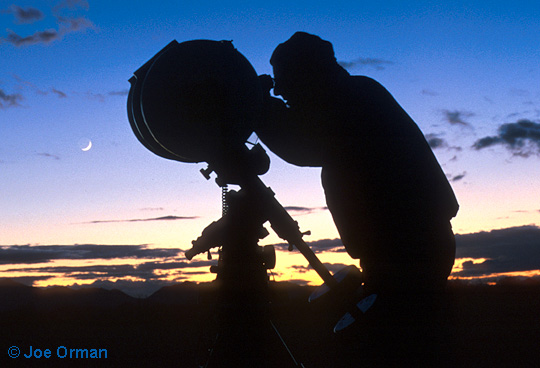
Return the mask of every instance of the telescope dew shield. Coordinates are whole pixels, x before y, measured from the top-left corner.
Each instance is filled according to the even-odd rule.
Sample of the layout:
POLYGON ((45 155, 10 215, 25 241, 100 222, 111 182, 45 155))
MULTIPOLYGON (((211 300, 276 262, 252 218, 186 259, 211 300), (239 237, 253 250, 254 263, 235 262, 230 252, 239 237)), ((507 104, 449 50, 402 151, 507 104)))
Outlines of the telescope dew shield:
POLYGON ((233 156, 251 135, 256 117, 262 102, 262 92, 257 74, 247 59, 228 41, 194 40, 180 43, 173 41, 164 48, 134 73, 130 80, 131 86, 128 98, 128 117, 133 131, 138 139, 147 149, 164 158, 191 163, 221 161, 224 157, 233 156))

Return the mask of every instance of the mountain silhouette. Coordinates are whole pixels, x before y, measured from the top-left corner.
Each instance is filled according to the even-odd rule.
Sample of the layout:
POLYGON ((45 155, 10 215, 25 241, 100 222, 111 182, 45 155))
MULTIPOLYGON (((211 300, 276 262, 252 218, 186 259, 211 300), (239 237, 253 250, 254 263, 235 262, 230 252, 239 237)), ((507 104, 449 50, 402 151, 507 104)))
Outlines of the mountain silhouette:
MULTIPOLYGON (((64 363, 73 365, 147 367, 163 366, 188 367, 204 366, 215 337, 215 297, 216 285, 212 283, 199 284, 187 282, 164 287, 145 299, 133 298, 119 291, 94 288, 74 290, 66 287, 39 288, 27 286, 12 280, 0 279, 0 351, 0 366, 25 366, 33 362, 24 358, 10 359, 5 352, 13 345, 26 352, 29 346, 53 349, 61 345, 70 348, 103 348, 108 350, 107 361, 71 361, 52 358, 33 363, 40 366, 60 366, 64 363)), ((424 352, 416 359, 434 367, 500 367, 504 366, 533 367, 540 361, 540 351, 536 348, 540 337, 540 321, 537 314, 540 309, 540 284, 507 280, 496 286, 466 284, 461 282, 450 282, 445 302, 441 307, 441 319, 434 321, 418 318, 417 323, 437 336, 429 346, 429 352, 424 352)), ((418 328, 413 325, 406 326, 393 325, 390 321, 369 326, 369 320, 360 320, 353 330, 337 335, 331 331, 342 310, 332 299, 309 304, 307 299, 313 288, 286 282, 270 283, 271 318, 289 347, 306 368, 406 366, 410 360, 408 354, 415 349, 414 341, 402 341, 402 351, 387 351, 381 341, 390 338, 399 341, 399 328, 418 328)), ((412 301, 404 299, 404 309, 412 301)))
POLYGON ((33 309, 42 310, 53 310, 62 307, 108 308, 115 307, 124 304, 133 302, 133 298, 118 290, 107 290, 99 288, 89 288, 73 289, 68 287, 56 286, 48 288, 41 288, 31 287, 6 278, 0 281, 0 311, 33 309))

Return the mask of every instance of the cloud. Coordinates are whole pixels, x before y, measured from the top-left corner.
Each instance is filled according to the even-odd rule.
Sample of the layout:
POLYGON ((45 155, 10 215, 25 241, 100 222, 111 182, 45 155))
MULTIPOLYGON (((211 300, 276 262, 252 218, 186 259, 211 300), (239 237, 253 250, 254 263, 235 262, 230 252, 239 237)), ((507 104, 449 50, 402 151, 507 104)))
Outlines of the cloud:
POLYGON ((312 207, 292 206, 286 206, 283 208, 287 211, 293 212, 294 214, 299 215, 308 214, 324 210, 328 210, 328 207, 324 206, 325 207, 312 207))
POLYGON ((509 92, 511 96, 522 97, 528 97, 530 96, 530 92, 527 90, 515 88, 511 88, 509 92))
POLYGON ((181 251, 180 249, 158 248, 148 248, 147 245, 120 245, 77 244, 73 245, 39 245, 35 246, 25 245, 20 245, 0 246, 0 264, 22 264, 45 263, 55 260, 73 260, 108 259, 131 258, 139 259, 150 258, 176 257, 181 251))
POLYGON ((59 156, 48 153, 37 153, 38 156, 41 156, 54 159, 55 160, 60 160, 60 157, 59 156))
MULTIPOLYGON (((323 264, 327 269, 329 271, 334 275, 339 271, 349 266, 349 265, 341 263, 332 263, 324 262, 323 264)), ((293 265, 289 267, 299 273, 306 273, 311 270, 314 269, 308 264, 306 265, 293 265)))
POLYGON ((498 134, 494 136, 487 136, 476 141, 473 146, 474 149, 479 150, 496 145, 502 145, 511 151, 515 155, 524 157, 528 157, 535 153, 540 155, 540 124, 527 119, 521 119, 516 122, 503 124, 498 129, 498 134))
POLYGON ((198 268, 211 266, 214 262, 206 260, 193 261, 189 262, 180 258, 181 249, 159 248, 150 248, 146 245, 108 245, 88 244, 76 245, 52 245, 38 246, 22 245, 0 246, 0 265, 8 266, 13 264, 13 268, 9 268, 1 271, 8 274, 14 272, 28 274, 23 276, 8 276, 30 286, 35 282, 47 280, 54 284, 56 278, 79 280, 83 281, 94 280, 92 286, 121 289, 133 296, 147 296, 161 287, 176 281, 184 280, 198 268), (119 260, 122 259, 135 259, 143 261, 138 264, 121 264, 65 265, 57 265, 60 260, 119 260), (38 263, 48 264, 41 267, 38 263))
MULTIPOLYGON (((345 249, 341 240, 342 239, 324 239, 315 241, 306 242, 315 253, 328 252, 345 252, 345 249)), ((290 246, 285 243, 281 243, 273 245, 277 248, 286 249, 290 246)))
POLYGON ((450 176, 449 180, 452 182, 456 182, 461 180, 465 177, 467 173, 465 172, 462 173, 454 176, 450 176))
POLYGON ((129 90, 125 89, 125 90, 116 91, 112 91, 107 94, 110 96, 127 96, 129 94, 129 90))
POLYGON ((33 83, 22 78, 19 75, 13 74, 13 78, 20 84, 19 88, 28 88, 34 91, 39 95, 44 96, 48 95, 50 93, 56 94, 59 98, 66 98, 67 94, 64 92, 53 87, 48 89, 49 90, 43 90, 39 88, 33 83))
POLYGON ((105 96, 101 93, 86 92, 86 97, 90 99, 99 101, 100 102, 105 102, 105 96))
POLYGON ((144 211, 162 211, 165 209, 162 207, 144 207, 146 208, 142 208, 139 210, 144 211))
POLYGON ((462 235, 456 235, 456 258, 483 258, 487 260, 481 263, 474 263, 470 261, 464 263, 462 271, 452 274, 456 276, 469 277, 491 275, 489 274, 536 270, 540 269, 540 227, 529 225, 531 226, 523 226, 462 235))
POLYGON ((325 239, 314 241, 309 242, 308 244, 314 252, 346 252, 341 239, 338 238, 334 239, 325 239))
POLYGON ((33 34, 29 36, 23 37, 17 34, 10 30, 8 30, 8 35, 6 38, 0 39, 2 41, 10 43, 17 47, 24 46, 39 44, 48 44, 60 38, 60 35, 58 31, 53 29, 42 31, 38 31, 33 34))
MULTIPOLYGON (((540 270, 540 227, 531 225, 469 234, 456 234, 456 258, 487 259, 482 263, 465 262, 463 270, 452 274, 455 276, 468 277, 481 276, 499 273, 540 270)), ((325 239, 307 243, 315 253, 328 252, 346 252, 340 239, 325 239)), ((278 248, 287 248, 287 243, 274 245, 278 248)), ((303 269, 298 265, 297 270, 303 269)))
POLYGON ((436 134, 426 134, 425 137, 428 144, 432 150, 445 148, 448 150, 462 151, 462 148, 458 146, 450 146, 447 141, 436 134))
POLYGON ((133 219, 110 220, 96 220, 82 223, 85 224, 92 224, 111 223, 115 223, 138 222, 159 221, 163 221, 186 220, 190 220, 200 218, 197 216, 181 216, 167 215, 169 216, 164 216, 151 218, 133 219))
MULTIPOLYGON (((83 17, 65 17, 60 15, 59 11, 64 8, 73 8, 78 5, 88 10, 88 1, 69 1, 64 1, 53 9, 58 27, 58 29, 50 29, 37 31, 30 35, 26 36, 22 36, 9 29, 7 30, 8 34, 6 37, 0 38, 0 44, 5 43, 9 43, 17 47, 27 46, 39 44, 47 45, 55 41, 60 39, 67 34, 74 32, 81 32, 91 28, 95 28, 94 24, 89 20, 83 17)), ((17 9, 17 12, 14 13, 17 19, 30 19, 34 21, 43 17, 42 12, 34 8, 29 8, 26 10, 13 6, 12 9, 17 9)))
POLYGON ((115 278, 131 277, 148 280, 169 277, 165 273, 159 274, 154 271, 161 270, 171 270, 189 268, 194 268, 210 266, 211 262, 207 261, 200 261, 188 262, 184 261, 162 262, 153 262, 145 262, 135 265, 128 264, 106 265, 72 266, 59 266, 32 268, 33 267, 21 268, 17 268, 18 271, 29 272, 37 272, 51 274, 62 274, 63 276, 82 280, 102 279, 115 278))
POLYGON ((454 110, 453 111, 447 110, 443 110, 442 112, 444 116, 444 120, 451 124, 452 125, 460 125, 470 127, 471 125, 465 120, 468 118, 474 116, 474 114, 469 112, 454 110))
POLYGON ((146 297, 164 286, 186 279, 191 272, 182 270, 193 268, 208 267, 213 263, 209 261, 186 262, 182 261, 162 262, 151 261, 135 265, 127 265, 123 264, 109 265, 71 266, 35 267, 30 267, 7 270, 7 272, 15 271, 33 273, 33 275, 10 278, 31 286, 36 281, 48 280, 53 283, 55 278, 60 277, 73 279, 75 283, 74 287, 100 287, 106 289, 119 289, 134 297, 146 297), (86 281, 95 280, 90 285, 77 285, 77 281, 86 281))
POLYGON ((23 100, 23 96, 17 93, 18 94, 9 94, 4 91, 4 90, 0 89, 0 109, 4 109, 9 107, 13 107, 20 106, 19 102, 23 100))
POLYGON ((93 28, 94 26, 92 22, 87 19, 83 17, 73 18, 57 17, 59 24, 64 27, 60 29, 65 33, 83 31, 88 28, 93 28))
POLYGON ((54 88, 52 88, 51 91, 56 94, 59 98, 66 98, 67 96, 67 94, 54 88))
POLYGON ((429 145, 432 149, 444 148, 448 146, 447 142, 443 139, 434 134, 427 134, 425 137, 429 145))
POLYGON ((10 276, 9 279, 13 281, 15 281, 27 286, 31 286, 37 281, 41 281, 48 280, 54 277, 55 276, 49 275, 45 275, 43 276, 15 276, 17 277, 10 276))
POLYGON ((431 96, 437 96, 440 94, 436 92, 428 89, 423 89, 421 92, 422 95, 431 96))
POLYGON ((120 90, 116 91, 111 91, 105 94, 103 93, 86 92, 86 96, 87 98, 92 100, 96 100, 100 102, 105 102, 106 98, 106 96, 126 96, 129 94, 129 90, 120 90))
POLYGON ((307 265, 293 265, 289 267, 289 268, 294 270, 295 272, 303 274, 306 273, 312 269, 312 268, 309 264, 307 265))
POLYGON ((74 9, 78 7, 80 7, 86 10, 90 9, 89 8, 89 4, 87 0, 63 0, 53 8, 53 12, 55 12, 56 13, 65 8, 70 9, 74 9))
POLYGON ((31 7, 24 9, 16 5, 11 5, 9 9, 0 11, 0 13, 9 14, 13 14, 15 17, 17 23, 22 24, 28 24, 43 19, 44 15, 39 9, 31 7))
POLYGON ((393 65, 394 62, 382 59, 374 58, 359 58, 352 61, 338 61, 339 65, 346 69, 351 69, 357 67, 372 67, 377 70, 384 70, 386 65, 393 65))
POLYGON ((25 80, 18 75, 14 74, 12 76, 16 81, 24 86, 28 87, 36 92, 37 94, 42 95, 46 95, 49 93, 45 91, 38 88, 36 85, 29 81, 25 80))

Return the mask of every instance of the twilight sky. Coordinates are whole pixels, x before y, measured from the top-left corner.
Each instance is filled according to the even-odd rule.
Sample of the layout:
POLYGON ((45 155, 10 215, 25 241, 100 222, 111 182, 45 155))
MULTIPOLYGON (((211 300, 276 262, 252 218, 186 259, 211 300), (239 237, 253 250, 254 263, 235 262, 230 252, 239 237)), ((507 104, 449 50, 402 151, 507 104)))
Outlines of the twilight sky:
MULTIPOLYGON (((207 260, 203 256, 187 263, 180 250, 186 250, 207 224, 221 217, 220 189, 198 173, 203 164, 184 164, 157 157, 138 143, 127 121, 126 100, 131 74, 174 38, 180 42, 193 39, 233 40, 235 47, 248 58, 259 74, 272 74, 269 59, 274 48, 298 30, 314 33, 333 43, 337 59, 350 73, 370 76, 384 85, 417 123, 430 142, 457 195, 462 209, 452 222, 459 241, 455 276, 485 277, 540 269, 540 96, 540 5, 526 1, 455 1, 433 4, 427 1, 297 1, 292 4, 281 1, 162 1, 40 0, 0 1, 0 228, 0 277, 15 277, 35 285, 114 282, 132 285, 138 281, 156 284, 173 280, 209 280, 207 260)), ((310 236, 323 261, 333 266, 358 263, 343 253, 320 186, 320 169, 292 167, 271 154, 272 166, 262 178, 310 236)), ((319 282, 301 255, 279 251, 275 279, 319 282)), ((260 244, 281 243, 279 238, 272 234, 260 244)))

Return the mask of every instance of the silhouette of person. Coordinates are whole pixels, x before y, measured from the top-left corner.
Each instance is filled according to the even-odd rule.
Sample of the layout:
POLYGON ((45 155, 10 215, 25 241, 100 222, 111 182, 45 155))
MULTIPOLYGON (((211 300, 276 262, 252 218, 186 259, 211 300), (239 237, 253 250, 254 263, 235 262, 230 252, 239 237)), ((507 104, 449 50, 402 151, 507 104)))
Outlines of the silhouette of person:
MULTIPOLYGON (((274 95, 282 96, 283 100, 265 95, 263 118, 256 129, 256 133, 269 149, 289 163, 300 166, 322 167, 322 182, 328 206, 345 248, 350 256, 361 261, 367 291, 388 294, 442 290, 454 264, 455 242, 450 221, 456 214, 459 206, 452 189, 423 134, 415 123, 384 87, 374 80, 365 76, 352 76, 337 63, 331 43, 309 33, 297 32, 289 40, 277 46, 270 60, 274 74, 274 95)), ((260 76, 267 84, 270 76, 260 76)))

